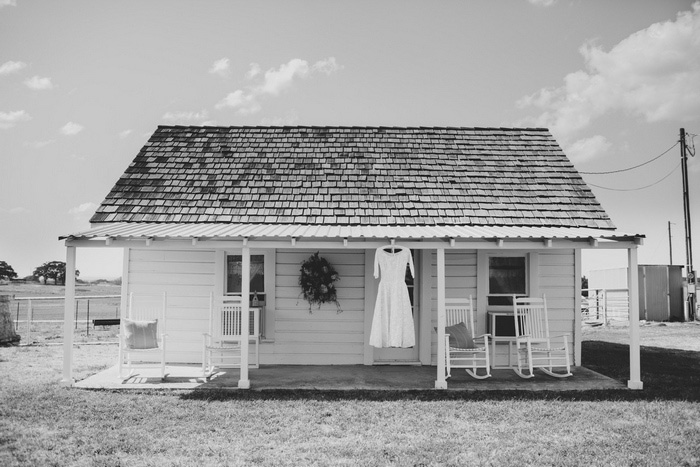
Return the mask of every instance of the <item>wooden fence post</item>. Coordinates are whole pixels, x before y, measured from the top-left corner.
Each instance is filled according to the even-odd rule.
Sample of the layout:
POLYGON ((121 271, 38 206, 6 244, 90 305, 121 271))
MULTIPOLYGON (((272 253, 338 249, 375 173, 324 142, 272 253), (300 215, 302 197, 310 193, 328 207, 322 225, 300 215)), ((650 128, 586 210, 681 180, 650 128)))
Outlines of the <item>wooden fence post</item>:
POLYGON ((28 344, 31 343, 31 325, 33 318, 33 307, 32 300, 30 299, 28 300, 27 321, 27 333, 26 340, 28 344))

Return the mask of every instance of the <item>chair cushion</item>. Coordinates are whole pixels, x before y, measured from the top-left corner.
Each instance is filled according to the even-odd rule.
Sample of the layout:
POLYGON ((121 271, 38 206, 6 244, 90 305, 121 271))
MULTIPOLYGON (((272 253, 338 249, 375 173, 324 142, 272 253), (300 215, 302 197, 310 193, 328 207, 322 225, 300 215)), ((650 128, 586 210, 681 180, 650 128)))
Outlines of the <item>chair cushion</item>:
POLYGON ((126 319, 124 321, 124 329, 126 341, 126 347, 129 349, 151 349, 158 348, 157 335, 157 328, 158 320, 146 321, 137 321, 126 319))
POLYGON ((449 335, 449 343, 450 347, 466 349, 470 349, 475 347, 471 332, 464 322, 459 323, 445 328, 445 333, 449 335))

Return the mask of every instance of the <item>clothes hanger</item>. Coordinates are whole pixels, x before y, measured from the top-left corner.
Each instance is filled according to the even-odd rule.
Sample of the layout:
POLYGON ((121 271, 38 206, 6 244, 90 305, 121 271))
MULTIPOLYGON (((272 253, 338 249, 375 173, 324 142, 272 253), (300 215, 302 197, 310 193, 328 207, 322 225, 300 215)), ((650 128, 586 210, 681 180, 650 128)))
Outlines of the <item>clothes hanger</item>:
POLYGON ((390 244, 382 248, 386 251, 390 248, 392 254, 396 252, 396 250, 401 251, 405 249, 404 247, 396 245, 395 243, 395 239, 392 238, 390 241, 390 244))

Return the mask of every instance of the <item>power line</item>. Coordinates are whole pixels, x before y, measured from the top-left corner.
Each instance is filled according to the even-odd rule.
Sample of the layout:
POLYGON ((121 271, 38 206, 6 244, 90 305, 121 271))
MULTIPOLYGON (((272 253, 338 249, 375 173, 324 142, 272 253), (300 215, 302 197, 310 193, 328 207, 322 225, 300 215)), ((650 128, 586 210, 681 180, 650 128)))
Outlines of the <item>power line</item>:
POLYGON ((644 186, 636 188, 626 189, 614 188, 606 187, 598 185, 591 183, 587 183, 588 185, 599 188, 608 190, 617 191, 637 191, 645 189, 653 186, 661 182, 667 178, 671 175, 680 167, 681 163, 678 163, 669 173, 662 178, 651 184, 644 186))
POLYGON ((584 172, 582 171, 578 173, 588 175, 610 174, 623 172, 635 169, 641 167, 650 163, 658 159, 670 151, 679 144, 678 140, 675 144, 659 155, 653 158, 648 161, 638 165, 628 168, 610 171, 596 172, 584 172))

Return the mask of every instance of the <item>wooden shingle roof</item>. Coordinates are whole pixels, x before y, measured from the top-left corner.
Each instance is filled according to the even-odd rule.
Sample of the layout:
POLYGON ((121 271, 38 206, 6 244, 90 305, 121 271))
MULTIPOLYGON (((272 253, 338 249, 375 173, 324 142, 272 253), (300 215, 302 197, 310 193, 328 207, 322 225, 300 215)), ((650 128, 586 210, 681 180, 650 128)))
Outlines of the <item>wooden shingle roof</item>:
POLYGON ((611 229, 614 225, 547 129, 358 127, 200 127, 162 126, 157 129, 93 215, 91 223, 135 222, 166 223, 229 223, 339 225, 476 225, 585 227, 611 229))

